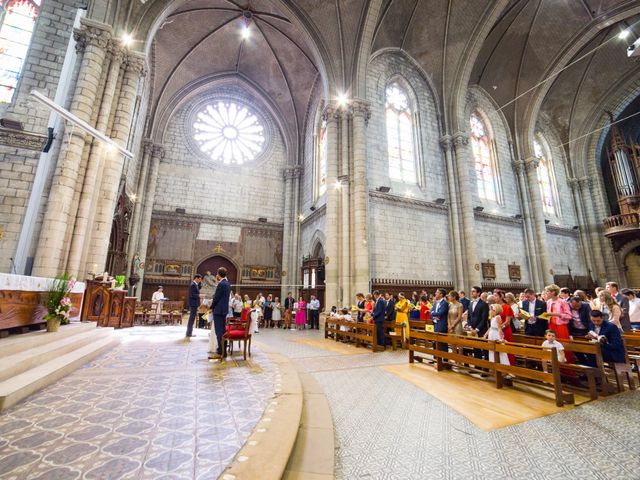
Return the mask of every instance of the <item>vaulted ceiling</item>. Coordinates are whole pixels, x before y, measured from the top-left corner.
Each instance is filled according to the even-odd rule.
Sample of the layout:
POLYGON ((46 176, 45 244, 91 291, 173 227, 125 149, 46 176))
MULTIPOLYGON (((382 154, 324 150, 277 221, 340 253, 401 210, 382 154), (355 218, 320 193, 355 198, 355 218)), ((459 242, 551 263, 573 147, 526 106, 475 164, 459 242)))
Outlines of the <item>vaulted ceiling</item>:
POLYGON ((136 4, 133 16, 162 12, 166 19, 155 35, 153 47, 153 110, 159 112, 185 87, 205 77, 226 74, 237 75, 257 86, 277 106, 293 136, 300 138, 314 88, 322 75, 332 91, 356 92, 361 78, 360 52, 365 51, 365 57, 383 49, 399 49, 412 57, 430 79, 444 106, 453 97, 452 85, 467 72, 469 83, 482 86, 503 110, 512 127, 519 128, 541 109, 566 139, 581 131, 594 107, 622 82, 640 71, 639 61, 625 57, 626 42, 616 38, 621 29, 631 27, 633 39, 640 35, 640 3, 636 0, 248 0, 190 0, 174 3, 169 0, 151 0, 145 4, 136 4), (240 34, 244 13, 248 8, 252 12, 251 37, 244 41, 240 34), (562 74, 554 74, 573 62, 562 74))

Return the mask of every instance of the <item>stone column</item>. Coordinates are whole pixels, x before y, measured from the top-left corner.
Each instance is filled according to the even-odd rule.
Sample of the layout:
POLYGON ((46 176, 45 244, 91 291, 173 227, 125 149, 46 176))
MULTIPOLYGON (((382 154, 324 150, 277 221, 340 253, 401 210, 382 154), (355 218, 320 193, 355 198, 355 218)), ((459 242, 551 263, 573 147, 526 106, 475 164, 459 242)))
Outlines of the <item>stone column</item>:
MULTIPOLYGON (((85 271, 81 269, 81 263, 90 244, 87 232, 93 221, 93 217, 99 196, 95 193, 99 192, 107 149, 101 141, 94 139, 89 156, 74 226, 66 272, 84 278, 85 271)), ((101 100, 95 127, 99 132, 106 132, 114 103, 114 96, 116 92, 124 52, 120 45, 112 41, 109 46, 110 60, 104 92, 101 100)))
POLYGON ((590 250, 590 255, 593 261, 593 270, 592 275, 597 284, 603 286, 607 280, 607 274, 601 240, 604 238, 600 230, 600 225, 602 220, 597 213, 592 191, 591 187, 593 183, 592 179, 588 177, 584 177, 579 181, 581 201, 584 206, 584 210, 587 223, 587 228, 590 250))
POLYGON ((138 250, 138 243, 140 232, 140 226, 143 207, 143 200, 145 193, 146 184, 149 171, 149 163, 153 147, 153 142, 149 139, 144 139, 142 143, 142 160, 137 184, 132 223, 131 221, 132 228, 129 240, 128 257, 127 266, 128 264, 128 273, 131 273, 131 263, 135 255, 140 253, 138 250))
MULTIPOLYGON (((70 208, 75 192, 77 178, 79 174, 82 155, 86 140, 86 134, 78 128, 68 128, 72 133, 69 139, 60 152, 48 199, 34 262, 33 275, 47 277, 52 277, 60 273, 62 259, 66 257, 65 235, 68 224, 76 220, 70 216, 70 208)), ((78 71, 78 76, 71 104, 70 111, 83 121, 89 122, 95 107, 94 93, 98 90, 107 48, 112 35, 111 27, 86 19, 81 20, 82 27, 74 32, 74 37, 77 43, 77 49, 84 52, 78 71)))
POLYGON ((338 304, 338 300, 339 252, 339 231, 338 192, 334 187, 338 177, 338 130, 339 110, 333 105, 328 105, 323 111, 323 118, 326 122, 327 146, 327 180, 325 230, 326 236, 325 295, 325 303, 326 309, 338 304))
POLYGON ((445 135, 440 138, 440 145, 445 157, 445 164, 447 179, 447 184, 449 195, 449 204, 448 208, 449 216, 449 228, 451 243, 453 247, 453 259, 452 272, 454 285, 464 285, 464 270, 461 242, 463 237, 460 233, 459 210, 458 196, 454 178, 455 174, 454 160, 452 151, 453 147, 453 138, 449 135, 445 135))
MULTIPOLYGON (((607 199, 607 194, 604 187, 602 176, 598 169, 595 174, 589 176, 588 185, 590 192, 589 196, 593 206, 593 210, 596 217, 596 221, 594 225, 595 232, 597 233, 598 243, 601 249, 601 254, 604 265, 603 278, 606 281, 616 280, 620 283, 624 277, 624 273, 620 271, 621 267, 616 260, 611 241, 604 236, 604 228, 603 223, 604 219, 611 215, 610 208, 607 199)), ((591 170, 596 170, 594 166, 591 170)))
MULTIPOLYGON (((151 163, 148 182, 146 190, 143 213, 141 221, 139 240, 137 250, 139 252, 141 262, 146 264, 147 247, 150 228, 157 181, 159 172, 160 163, 164 156, 164 148, 159 145, 154 145, 151 155, 151 163)), ((142 270, 136 291, 136 297, 141 298, 144 276, 145 272, 142 270)))
POLYGON ((572 198, 576 209, 577 223, 579 227, 579 239, 580 245, 583 255, 583 259, 588 270, 592 272, 595 270, 591 253, 589 249, 587 222, 585 215, 580 191, 581 189, 580 185, 581 179, 571 178, 567 181, 571 189, 572 198))
POLYGON ((536 286, 537 289, 541 289, 547 285, 553 283, 553 273, 551 273, 551 264, 549 260, 546 241, 546 226, 543 208, 543 203, 538 181, 537 167, 539 163, 539 159, 532 157, 524 161, 524 163, 527 179, 527 184, 530 202, 534 239, 532 253, 533 260, 537 262, 540 274, 539 279, 542 283, 536 286))
POLYGON ((369 196, 366 151, 366 125, 371 115, 368 103, 361 100, 354 100, 351 105, 353 116, 353 167, 354 203, 355 209, 353 213, 354 263, 355 269, 352 273, 355 291, 364 293, 370 291, 369 234, 369 196))
POLYGON ((525 252, 528 263, 530 275, 530 283, 533 288, 539 288, 544 283, 540 278, 539 266, 535 254, 535 246, 534 233, 532 225, 531 206, 528 196, 527 185, 525 177, 525 166, 523 162, 513 161, 512 165, 517 181, 520 198, 521 211, 523 224, 523 234, 525 242, 525 252))
POLYGON ((293 196, 292 211, 292 215, 294 219, 293 226, 293 230, 291 255, 291 271, 292 269, 291 283, 297 285, 301 284, 300 277, 300 270, 301 266, 300 261, 300 250, 299 252, 300 236, 300 181, 302 174, 302 168, 297 166, 292 169, 292 190, 293 196))
MULTIPOLYGON (((124 162, 124 156, 116 152, 107 156, 105 160, 104 174, 102 178, 99 201, 92 232, 92 242, 85 268, 92 264, 104 265, 106 261, 113 220, 124 162)), ((113 122, 112 133, 113 140, 122 146, 127 147, 130 132, 138 85, 140 78, 146 74, 144 57, 134 52, 128 52, 123 65, 124 71, 113 122)))
POLYGON ((477 248, 475 240, 475 223, 473 199, 471 192, 473 187, 470 174, 473 170, 469 148, 469 139, 468 135, 462 132, 457 132, 453 136, 456 164, 458 195, 460 203, 462 231, 462 263, 465 268, 465 276, 462 285, 456 286, 459 288, 464 286, 466 291, 470 291, 471 286, 481 284, 481 275, 479 269, 475 269, 478 262, 477 248))
POLYGON ((338 182, 335 186, 329 184, 329 188, 338 188, 339 193, 336 195, 340 197, 340 235, 341 239, 340 270, 340 288, 339 290, 340 294, 338 300, 340 306, 348 305, 353 294, 351 291, 351 280, 352 280, 350 255, 351 247, 351 236, 349 235, 350 227, 349 229, 351 213, 350 208, 349 183, 349 179, 348 175, 343 175, 338 178, 338 182))
POLYGON ((295 167, 285 167, 283 174, 285 183, 284 194, 284 219, 283 224, 282 271, 286 272, 286 276, 281 277, 281 293, 280 297, 283 302, 288 291, 293 291, 291 284, 295 283, 295 276, 293 271, 292 262, 294 252, 292 250, 295 243, 293 240, 293 224, 299 220, 294 216, 293 199, 293 186, 294 171, 295 167))

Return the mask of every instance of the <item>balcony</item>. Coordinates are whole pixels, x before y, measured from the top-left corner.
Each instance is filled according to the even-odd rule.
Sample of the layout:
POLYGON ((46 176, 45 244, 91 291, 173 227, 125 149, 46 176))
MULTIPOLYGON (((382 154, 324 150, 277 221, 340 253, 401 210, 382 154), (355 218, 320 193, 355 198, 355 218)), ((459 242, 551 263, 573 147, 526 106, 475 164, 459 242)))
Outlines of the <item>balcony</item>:
POLYGON ((640 213, 635 212, 625 214, 612 216, 605 219, 604 222, 604 234, 608 237, 613 237, 618 235, 636 232, 640 235, 640 213))

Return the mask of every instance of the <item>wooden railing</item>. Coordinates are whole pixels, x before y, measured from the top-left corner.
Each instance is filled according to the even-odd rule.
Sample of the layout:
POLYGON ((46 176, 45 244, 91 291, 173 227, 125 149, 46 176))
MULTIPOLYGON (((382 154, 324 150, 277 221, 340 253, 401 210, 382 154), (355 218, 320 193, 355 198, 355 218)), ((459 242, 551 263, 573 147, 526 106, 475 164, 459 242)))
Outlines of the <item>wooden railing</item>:
POLYGON ((624 233, 635 230, 640 230, 640 214, 636 212, 625 214, 612 216, 605 219, 604 222, 605 236, 612 236, 620 233, 624 233))

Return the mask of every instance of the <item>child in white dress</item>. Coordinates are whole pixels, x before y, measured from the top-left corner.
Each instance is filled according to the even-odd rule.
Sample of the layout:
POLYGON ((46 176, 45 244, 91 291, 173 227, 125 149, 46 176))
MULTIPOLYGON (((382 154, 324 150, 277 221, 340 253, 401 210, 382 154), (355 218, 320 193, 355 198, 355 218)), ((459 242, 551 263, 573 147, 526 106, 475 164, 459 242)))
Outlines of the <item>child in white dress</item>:
POLYGON ((258 306, 251 309, 250 314, 251 323, 250 324, 250 330, 254 333, 259 333, 259 322, 260 318, 261 310, 259 306, 258 306))
MULTIPOLYGON (((488 340, 499 342, 504 342, 504 335, 502 329, 502 320, 500 316, 502 312, 502 307, 498 304, 492 304, 490 307, 490 317, 491 315, 490 327, 485 335, 488 340)), ((510 363, 507 353, 500 352, 499 357, 501 364, 509 365, 510 363)), ((493 362, 494 358, 495 352, 489 350, 489 360, 493 362)))

